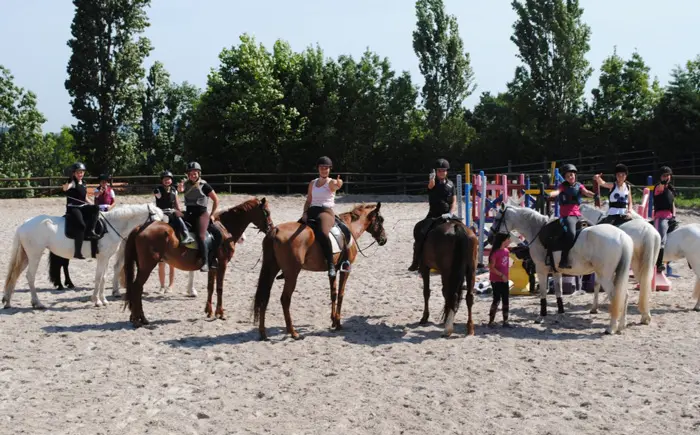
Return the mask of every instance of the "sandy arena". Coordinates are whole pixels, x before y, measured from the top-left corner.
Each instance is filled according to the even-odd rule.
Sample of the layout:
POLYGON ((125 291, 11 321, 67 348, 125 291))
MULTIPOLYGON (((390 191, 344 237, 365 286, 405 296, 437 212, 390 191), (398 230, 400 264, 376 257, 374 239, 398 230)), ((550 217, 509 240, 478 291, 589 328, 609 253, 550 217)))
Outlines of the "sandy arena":
MULTIPOLYGON (((343 332, 331 332, 328 283, 324 273, 302 272, 292 302, 292 317, 304 340, 294 342, 286 335, 280 302, 281 280, 275 283, 266 321, 271 341, 261 343, 250 312, 259 272, 262 235, 250 226, 226 276, 224 306, 229 320, 208 320, 203 313, 206 294, 205 274, 197 273, 195 284, 200 296, 194 299, 184 296, 187 274, 178 271, 173 294, 160 295, 156 270, 146 284, 145 313, 153 325, 134 330, 120 300, 100 309, 88 301, 94 284, 95 260, 71 262, 70 273, 77 290, 57 291, 49 284, 46 253, 38 272, 37 287, 47 311, 32 310, 26 277, 20 278, 11 309, 0 310, 3 335, 0 375, 2 434, 190 434, 229 433, 338 434, 355 433, 566 434, 694 432, 700 430, 700 313, 692 312, 694 275, 685 262, 674 262, 673 290, 652 294, 652 325, 639 326, 638 292, 632 290, 628 321, 632 324, 622 335, 603 336, 608 319, 606 301, 599 315, 588 314, 593 295, 564 296, 567 313, 558 319, 554 295, 548 296, 550 319, 543 325, 533 324, 540 305, 537 297, 511 297, 512 330, 486 328, 490 297, 477 297, 475 308, 476 337, 465 338, 466 304, 457 313, 456 335, 443 340, 439 317, 443 303, 438 275, 432 280, 431 325, 418 326, 424 303, 419 275, 405 271, 411 258, 413 224, 427 212, 427 198, 348 196, 340 199, 336 211, 348 211, 354 202, 381 200, 388 242, 384 247, 373 246, 355 263, 343 305, 343 332)), ((0 200, 1 276, 4 284, 13 233, 24 220, 39 214, 63 214, 65 199, 0 200)), ((299 219, 304 199, 300 196, 268 196, 274 223, 299 219)), ((248 196, 222 196, 222 207, 234 206, 248 196)), ((698 212, 679 214, 683 223, 700 221, 698 212)), ((150 197, 118 197, 121 203, 148 202, 150 197)), ((107 275, 107 294, 111 294, 112 260, 107 275)), ((366 247, 373 239, 365 233, 359 244, 366 247)))

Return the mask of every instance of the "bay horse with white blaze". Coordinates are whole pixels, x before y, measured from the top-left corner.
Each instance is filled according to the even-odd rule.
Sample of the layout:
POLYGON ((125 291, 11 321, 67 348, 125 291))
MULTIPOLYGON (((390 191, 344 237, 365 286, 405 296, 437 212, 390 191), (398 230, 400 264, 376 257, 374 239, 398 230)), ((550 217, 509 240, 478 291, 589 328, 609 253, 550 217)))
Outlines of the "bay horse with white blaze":
MULTIPOLYGON (((124 258, 126 289, 125 301, 131 312, 130 320, 136 328, 149 323, 144 314, 142 303, 143 286, 148 279, 151 272, 161 260, 182 270, 189 271, 199 270, 202 262, 195 244, 183 246, 170 225, 164 222, 155 222, 135 229, 130 233, 126 243, 124 258), (138 264, 138 272, 135 277, 134 268, 138 264)), ((273 226, 266 198, 259 199, 255 198, 216 214, 213 219, 214 223, 222 233, 222 242, 217 251, 218 267, 208 272, 208 298, 204 309, 208 317, 214 315, 218 318, 225 319, 222 299, 224 275, 228 264, 234 255, 236 242, 251 222, 262 232, 268 232, 273 226), (217 303, 216 312, 212 311, 212 298, 215 279, 217 292, 217 303)))
MULTIPOLYGON (((259 331, 261 340, 267 340, 265 325, 265 315, 270 296, 271 289, 277 273, 282 270, 285 282, 281 299, 287 331, 295 340, 301 338, 293 326, 290 312, 291 298, 295 288, 298 276, 301 270, 316 272, 327 272, 328 267, 320 245, 316 240, 312 228, 300 222, 285 222, 276 227, 266 235, 263 241, 263 257, 254 304, 254 322, 259 321, 259 331)), ((383 225, 383 218, 380 213, 381 201, 376 204, 364 204, 355 206, 350 212, 346 212, 336 216, 350 229, 351 239, 347 241, 347 262, 351 265, 355 260, 359 249, 357 242, 365 231, 369 232, 381 247, 386 244, 387 239, 383 225)), ((331 306, 331 317, 332 327, 338 330, 342 329, 340 319, 341 308, 346 284, 350 271, 341 267, 339 271, 339 291, 336 285, 336 277, 329 277, 331 306)), ((343 253, 336 253, 333 258, 336 264, 343 253)))
POLYGON ((421 265, 419 271, 423 279, 424 311, 419 324, 427 324, 429 316, 430 280, 430 268, 440 271, 442 282, 442 291, 445 302, 443 314, 443 320, 445 324, 444 337, 450 336, 454 329, 454 319, 462 298, 463 286, 466 280, 467 291, 466 300, 468 311, 467 334, 474 335, 474 326, 472 316, 472 308, 474 301, 474 296, 473 292, 476 276, 478 250, 478 238, 471 229, 467 228, 461 220, 450 219, 435 225, 427 234, 423 245, 421 265))

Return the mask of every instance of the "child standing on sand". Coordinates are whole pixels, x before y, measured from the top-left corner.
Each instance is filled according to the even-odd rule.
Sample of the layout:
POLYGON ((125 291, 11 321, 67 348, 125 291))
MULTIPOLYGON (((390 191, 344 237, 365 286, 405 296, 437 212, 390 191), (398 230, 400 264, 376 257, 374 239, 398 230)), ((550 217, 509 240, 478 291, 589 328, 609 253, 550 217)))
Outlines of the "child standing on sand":
POLYGON ((489 314, 489 326, 493 326, 496 313, 498 309, 499 303, 502 298, 503 304, 502 310, 503 318, 503 327, 512 327, 508 322, 509 304, 509 249, 510 239, 508 235, 498 235, 494 241, 493 249, 489 256, 489 263, 490 279, 493 292, 493 300, 489 314))

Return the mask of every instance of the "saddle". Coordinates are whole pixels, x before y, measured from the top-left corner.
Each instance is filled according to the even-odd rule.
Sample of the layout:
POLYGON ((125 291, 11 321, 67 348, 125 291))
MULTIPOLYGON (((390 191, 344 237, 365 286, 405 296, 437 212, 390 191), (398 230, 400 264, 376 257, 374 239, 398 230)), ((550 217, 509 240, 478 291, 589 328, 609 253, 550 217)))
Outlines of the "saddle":
POLYGON ((598 224, 610 224, 616 227, 618 227, 632 220, 633 218, 626 214, 624 215, 608 215, 599 221, 598 224))
MULTIPOLYGON (((86 226, 83 236, 85 241, 91 241, 91 255, 94 259, 99 252, 97 241, 98 242, 108 231, 108 225, 106 221, 99 211, 96 207, 94 211, 90 209, 89 213, 86 213, 87 210, 81 210, 86 226), (92 224, 95 221, 94 231, 97 237, 91 236, 92 224)), ((79 231, 70 215, 64 213, 65 225, 64 234, 67 239, 75 239, 79 231)))
POLYGON ((556 219, 548 223, 540 232, 538 237, 546 250, 545 264, 551 267, 556 272, 554 264, 553 252, 559 252, 566 248, 571 248, 576 242, 582 230, 591 226, 590 222, 582 218, 578 220, 576 227, 576 233, 573 244, 571 246, 567 246, 567 241, 565 238, 565 231, 561 219, 556 219))
MULTIPOLYGON (((187 235, 189 235, 194 241, 190 243, 185 244, 181 243, 179 246, 183 246, 187 249, 198 250, 197 239, 198 235, 192 231, 191 227, 192 227, 190 223, 185 221, 187 235)), ((207 230, 205 236, 204 242, 207 249, 207 251, 211 245, 212 247, 213 240, 213 236, 210 231, 207 230)), ((168 224, 172 227, 171 223, 168 224)), ((210 254, 210 252, 207 253, 210 254)))
MULTIPOLYGON (((354 239, 347 225, 337 216, 335 216, 335 224, 330 230, 329 237, 333 254, 341 253, 338 262, 335 266, 341 271, 346 272, 350 272, 350 264, 348 260, 348 249, 354 243, 354 239)), ((314 229, 318 228, 320 221, 316 219, 307 219, 306 225, 314 229)), ((300 219, 298 222, 303 224, 300 219)))

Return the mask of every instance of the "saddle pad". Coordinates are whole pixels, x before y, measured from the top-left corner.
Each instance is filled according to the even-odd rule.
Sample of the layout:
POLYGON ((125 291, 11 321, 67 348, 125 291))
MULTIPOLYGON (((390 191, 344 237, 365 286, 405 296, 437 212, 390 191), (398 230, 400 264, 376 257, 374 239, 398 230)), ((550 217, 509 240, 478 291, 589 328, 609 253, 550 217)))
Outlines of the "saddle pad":
MULTIPOLYGON (((330 233, 333 237, 330 237, 332 249, 333 254, 339 253, 341 252, 340 243, 339 241, 344 241, 344 236, 341 230, 338 225, 335 225, 331 228, 330 233)), ((348 248, 354 244, 354 240, 352 236, 348 242, 348 248)))
MULTIPOLYGON (((193 238, 194 240, 193 242, 186 244, 182 245, 186 248, 189 249, 198 250, 198 246, 196 240, 196 234, 191 231, 188 231, 189 236, 193 238)), ((213 237, 208 231, 206 234, 205 243, 210 243, 213 237)))

